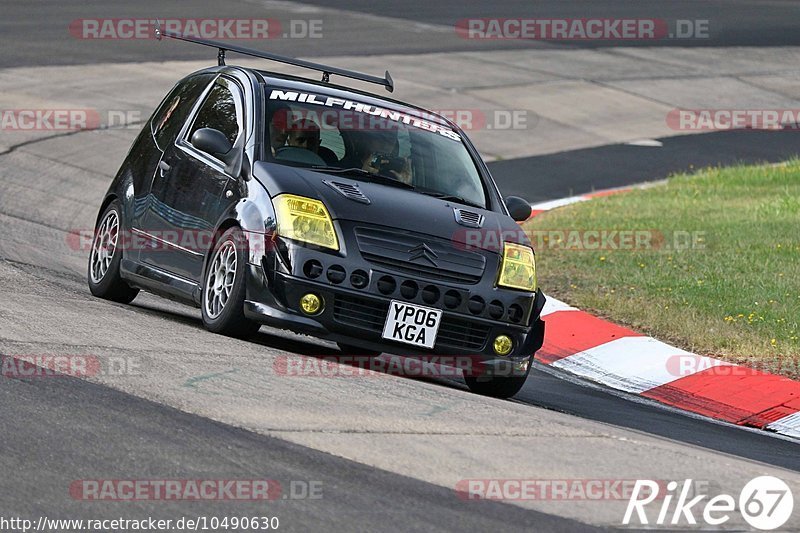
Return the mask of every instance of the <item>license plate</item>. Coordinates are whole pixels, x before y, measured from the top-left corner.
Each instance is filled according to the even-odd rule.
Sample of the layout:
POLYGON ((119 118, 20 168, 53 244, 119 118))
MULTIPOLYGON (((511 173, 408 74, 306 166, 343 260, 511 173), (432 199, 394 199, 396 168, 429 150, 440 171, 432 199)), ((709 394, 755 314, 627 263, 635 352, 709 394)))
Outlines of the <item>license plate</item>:
POLYGON ((433 348, 441 319, 442 311, 438 309, 392 300, 382 334, 383 338, 427 348, 433 348))

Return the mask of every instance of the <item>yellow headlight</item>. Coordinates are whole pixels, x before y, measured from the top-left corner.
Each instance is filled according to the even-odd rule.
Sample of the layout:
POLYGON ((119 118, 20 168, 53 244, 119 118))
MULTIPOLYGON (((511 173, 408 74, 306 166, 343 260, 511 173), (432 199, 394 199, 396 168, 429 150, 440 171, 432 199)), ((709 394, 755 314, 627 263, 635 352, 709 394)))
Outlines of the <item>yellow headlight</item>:
POLYGON ((301 241, 336 250, 339 248, 337 235, 329 214, 325 206, 321 201, 299 196, 287 194, 283 194, 273 198, 273 204, 275 208, 277 219, 277 234, 293 240, 301 241))
POLYGON ((508 242, 504 242, 503 253, 497 285, 505 287, 530 291, 535 291, 537 286, 534 255, 533 251, 530 247, 508 242))

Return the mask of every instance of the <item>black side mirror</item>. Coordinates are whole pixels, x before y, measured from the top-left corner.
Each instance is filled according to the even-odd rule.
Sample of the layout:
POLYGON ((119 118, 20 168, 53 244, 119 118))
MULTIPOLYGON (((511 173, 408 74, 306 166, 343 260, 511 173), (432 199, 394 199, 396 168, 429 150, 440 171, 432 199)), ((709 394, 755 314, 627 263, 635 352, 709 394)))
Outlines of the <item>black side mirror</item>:
POLYGON ((520 197, 514 196, 505 197, 505 203, 510 215, 515 221, 520 222, 527 220, 533 211, 529 202, 520 197))
POLYGON ((191 136, 191 144, 199 150, 218 158, 222 159, 224 155, 231 151, 232 145, 226 136, 221 131, 211 128, 200 128, 191 136))
POLYGON ((191 143, 194 147, 219 159, 225 163, 225 171, 230 175, 237 178, 241 176, 246 180, 249 180, 249 162, 244 152, 244 135, 239 135, 235 145, 232 145, 228 139, 221 131, 211 128, 200 128, 192 134, 191 143), (243 174, 243 167, 245 171, 243 174))

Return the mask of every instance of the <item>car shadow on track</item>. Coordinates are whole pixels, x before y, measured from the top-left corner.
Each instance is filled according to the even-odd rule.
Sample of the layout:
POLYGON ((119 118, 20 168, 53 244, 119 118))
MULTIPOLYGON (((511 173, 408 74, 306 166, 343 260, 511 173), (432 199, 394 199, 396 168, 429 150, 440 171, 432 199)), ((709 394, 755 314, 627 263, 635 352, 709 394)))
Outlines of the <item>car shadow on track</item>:
MULTIPOLYGON (((285 355, 314 358, 319 360, 319 364, 313 366, 318 372, 337 373, 332 367, 336 365, 343 365, 347 368, 340 373, 345 374, 356 371, 370 371, 416 381, 431 383, 456 390, 468 390, 462 378, 448 371, 443 371, 443 375, 419 375, 415 373, 405 373, 397 370, 405 368, 402 357, 381 353, 380 361, 373 363, 363 356, 352 356, 342 351, 334 345, 325 345, 322 340, 306 341, 309 337, 284 330, 276 330, 263 325, 260 330, 246 341, 286 353, 285 355)), ((206 332, 198 312, 192 308, 166 300, 153 300, 140 297, 129 305, 137 311, 149 315, 177 322, 206 332)))

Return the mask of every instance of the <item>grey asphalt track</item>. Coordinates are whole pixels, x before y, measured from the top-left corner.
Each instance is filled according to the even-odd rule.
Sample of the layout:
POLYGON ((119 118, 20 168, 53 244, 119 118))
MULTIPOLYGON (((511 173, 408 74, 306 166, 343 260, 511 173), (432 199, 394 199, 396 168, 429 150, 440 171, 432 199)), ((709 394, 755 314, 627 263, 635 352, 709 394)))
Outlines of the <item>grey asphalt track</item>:
POLYGON ((528 379, 522 391, 515 396, 516 401, 612 424, 719 451, 794 470, 800 471, 800 456, 797 452, 798 444, 793 441, 770 438, 757 431, 746 431, 728 424, 710 422, 706 419, 687 416, 650 403, 634 403, 640 400, 631 396, 610 394, 604 387, 588 388, 583 384, 568 381, 540 369, 528 379))
MULTIPOLYGON (((772 1, 750 0, 732 2, 725 0, 580 0, 566 2, 562 0, 505 0, 488 3, 451 0, 428 2, 417 0, 410 2, 373 2, 369 0, 347 0, 311 1, 315 4, 435 24, 452 25, 456 20, 475 17, 510 18, 650 18, 668 21, 681 20, 709 20, 709 38, 686 41, 674 40, 626 41, 625 46, 771 46, 794 45, 800 44, 800 37, 796 30, 796 19, 800 6, 792 0, 772 1)), ((619 46, 621 41, 601 40, 602 41, 558 43, 568 46, 595 47, 619 46)))
POLYGON ((130 396, 103 386, 65 376, 60 378, 0 379, 0 396, 3 452, 0 456, 0 467, 5 474, 0 478, 0 516, 12 515, 26 517, 114 519, 119 516, 176 520, 180 517, 277 516, 282 531, 321 531, 336 525, 349 524, 348 531, 419 531, 434 530, 467 531, 593 531, 597 529, 576 522, 492 501, 465 505, 452 490, 379 470, 277 439, 258 435, 130 396), (188 502, 182 501, 85 501, 75 498, 69 485, 81 479, 164 479, 167 475, 169 479, 206 479, 215 480, 270 479, 281 484, 280 498, 267 501, 188 502), (306 499, 313 489, 314 498, 306 499))
POLYGON ((618 144, 569 151, 546 155, 489 162, 490 171, 505 195, 519 195, 532 202, 536 202, 592 192, 596 190, 626 186, 665 178, 674 173, 687 172, 705 167, 738 164, 754 164, 784 161, 800 154, 800 134, 796 131, 754 131, 740 130, 668 137, 658 140, 661 146, 649 146, 618 144))
MULTIPOLYGON (((391 38, 386 38, 386 28, 373 25, 371 20, 356 12, 320 11, 311 10, 299 16, 295 9, 286 9, 280 2, 230 1, 222 3, 205 0, 193 0, 171 3, 148 0, 133 3, 96 0, 62 2, 51 0, 28 2, 4 3, 4 15, 0 21, 0 68, 15 66, 54 65, 208 58, 208 51, 186 44, 178 46, 166 45, 152 39, 80 39, 69 31, 70 24, 85 19, 128 18, 153 20, 158 19, 269 19, 281 32, 266 41, 245 39, 238 42, 244 46, 256 46, 276 53, 297 56, 359 55, 365 53, 365 43, 370 43, 367 55, 393 53, 410 54, 442 50, 442 36, 448 37, 446 50, 468 50, 524 47, 528 44, 520 42, 468 42, 458 38, 452 28, 422 28, 413 40, 401 37, 409 24, 400 18, 394 25, 398 33, 391 38), (321 20, 324 40, 309 38, 283 38, 291 34, 291 20, 321 20)), ((299 22, 295 34, 300 33, 303 22, 299 22)))
MULTIPOLYGON (((732 4, 726 0, 674 1, 583 0, 566 2, 561 0, 508 0, 490 3, 457 1, 429 2, 422 0, 400 2, 357 0, 335 0, 305 3, 336 11, 309 12, 302 19, 321 19, 325 40, 324 47, 315 39, 270 38, 268 46, 273 52, 302 56, 399 53, 404 54, 438 51, 468 51, 509 48, 546 47, 671 46, 783 46, 800 44, 797 20, 800 6, 792 0, 742 0, 732 4), (666 20, 709 20, 709 38, 685 40, 680 39, 547 42, 508 40, 467 40, 457 37, 453 28, 456 21, 470 17, 573 18, 649 18, 666 20), (411 24, 427 23, 413 38, 388 38, 385 30, 370 25, 364 14, 396 18, 398 30, 411 24)), ((211 2, 207 0, 187 0, 176 4, 147 0, 133 3, 96 0, 62 2, 54 0, 31 2, 18 0, 4 2, 0 30, 0 67, 139 61, 156 59, 199 59, 208 57, 206 53, 190 46, 166 47, 152 40, 78 40, 68 29, 71 22, 89 18, 267 18, 278 21, 283 31, 298 16, 278 2, 252 0, 246 1, 211 2)))

